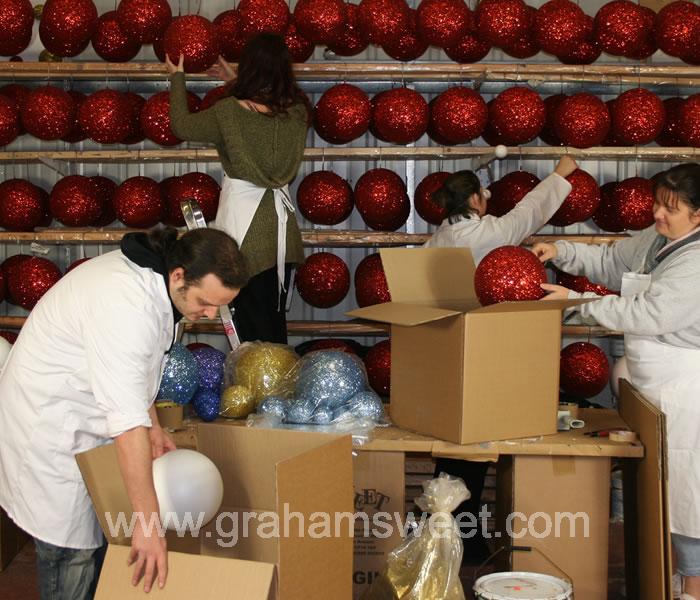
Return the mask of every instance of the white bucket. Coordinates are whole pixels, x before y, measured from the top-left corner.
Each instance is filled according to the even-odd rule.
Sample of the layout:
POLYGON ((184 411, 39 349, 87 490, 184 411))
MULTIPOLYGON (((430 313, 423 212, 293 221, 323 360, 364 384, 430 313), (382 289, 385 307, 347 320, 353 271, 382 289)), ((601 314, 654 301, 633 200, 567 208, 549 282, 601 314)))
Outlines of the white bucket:
POLYGON ((573 599, 572 587, 570 583, 559 578, 543 574, 526 572, 504 572, 490 574, 479 578, 475 583, 473 588, 476 600, 569 600, 573 599))

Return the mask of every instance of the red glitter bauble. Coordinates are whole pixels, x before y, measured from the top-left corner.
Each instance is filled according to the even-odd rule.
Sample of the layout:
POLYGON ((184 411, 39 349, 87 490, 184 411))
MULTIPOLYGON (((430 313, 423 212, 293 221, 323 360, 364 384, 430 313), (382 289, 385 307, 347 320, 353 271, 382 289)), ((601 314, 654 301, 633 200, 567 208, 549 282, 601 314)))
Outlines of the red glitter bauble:
POLYGON ((0 56, 13 56, 21 53, 29 46, 32 36, 32 28, 34 20, 34 16, 32 4, 29 0, 4 0, 0 5, 0 31, 2 35, 0 39, 0 56))
POLYGON ((74 269, 84 263, 91 259, 89 258, 91 257, 83 257, 85 258, 78 259, 72 262, 68 267, 65 272, 65 274, 67 274, 74 269))
POLYGON ((21 117, 23 125, 27 132, 40 139, 48 141, 61 139, 69 134, 75 122, 76 116, 76 105, 71 96, 65 91, 53 86, 45 86, 31 91, 21 109, 21 117))
POLYGON ((227 10, 218 15, 213 22, 216 33, 221 54, 226 60, 234 62, 238 60, 247 40, 244 36, 241 27, 241 18, 238 10, 227 10))
POLYGON ((391 299, 386 278, 379 253, 367 255, 356 267, 354 278, 354 283, 356 300, 359 307, 363 307, 392 301, 391 299))
MULTIPOLYGON (((640 45, 634 50, 627 52, 624 56, 637 60, 644 60, 652 56, 658 49, 655 33, 656 12, 649 7, 638 5, 642 16, 643 22, 645 23, 644 27, 646 34, 640 45)), ((697 34, 700 35, 700 30, 697 34)))
POLYGON ((181 202, 187 200, 194 200, 198 203, 207 222, 214 220, 217 213, 221 188, 214 178, 203 172, 192 172, 176 178, 167 187, 167 193, 164 197, 165 209, 164 222, 170 225, 179 226, 184 226, 185 222, 181 207, 181 202))
POLYGON ((315 47, 313 43, 299 32, 294 20, 291 16, 288 25, 284 35, 284 41, 288 49, 292 61, 296 63, 301 63, 305 62, 313 55, 315 47))
POLYGON ((655 139, 663 129, 665 118, 665 111, 663 103, 657 95, 645 89, 639 88, 627 91, 617 97, 612 115, 612 127, 614 134, 623 144, 636 145, 649 143, 655 139))
POLYGON ((153 41, 152 46, 153 51, 157 58, 159 62, 165 62, 166 56, 164 45, 164 34, 153 41))
POLYGON ((87 96, 81 92, 74 90, 68 90, 68 93, 74 101, 76 108, 76 112, 74 122, 68 135, 61 138, 61 140, 70 143, 78 143, 87 139, 89 136, 83 129, 80 124, 79 115, 80 108, 87 98, 87 96))
POLYGON ((99 197, 97 188, 88 176, 72 175, 63 178, 56 183, 51 192, 49 201, 51 214, 64 225, 71 227, 85 227, 93 224, 102 215, 102 203, 99 197))
POLYGON ((37 186, 40 194, 42 203, 44 207, 44 212, 41 220, 38 225, 40 227, 48 227, 52 224, 53 220, 53 216, 50 211, 49 200, 50 196, 48 192, 41 187, 37 186))
POLYGON ((337 350, 356 355, 357 353, 354 347, 344 340, 331 338, 321 339, 313 341, 308 347, 305 353, 321 350, 337 350))
POLYGON ((561 146, 563 143, 556 133, 556 113, 559 107, 567 97, 565 94, 558 94, 544 98, 545 109, 546 115, 545 124, 539 135, 540 139, 550 146, 561 146))
POLYGON ((128 62, 137 56, 141 48, 140 42, 134 40, 126 35, 119 23, 116 11, 110 11, 100 16, 94 33, 91 40, 93 48, 98 55, 105 60, 111 62, 128 62))
POLYGON ((574 44, 567 52, 559 54, 557 57, 563 64, 579 65, 590 64, 596 61, 600 56, 602 51, 593 33, 593 18, 588 15, 585 15, 588 26, 589 34, 582 40, 574 44))
MULTIPOLYGON (((170 125, 170 117, 169 110, 170 106, 169 97, 169 92, 159 92, 150 97, 146 102, 141 111, 140 118, 140 125, 147 138, 159 145, 166 146, 173 146, 178 144, 182 141, 173 134, 170 125)), ((189 92, 187 94, 187 102, 190 113, 199 111, 200 99, 195 95, 189 92)))
POLYGON ((486 127, 488 116, 488 111, 486 103, 476 91, 465 87, 457 86, 449 89, 439 95, 430 105, 430 130, 438 134, 441 139, 446 140, 451 144, 463 144, 481 135, 486 127))
POLYGON ((525 171, 516 171, 506 175, 502 178, 488 186, 492 197, 488 200, 487 207, 488 214, 498 217, 505 215, 511 210, 531 191, 540 183, 540 179, 533 174, 525 171))
POLYGON ((619 292, 613 291, 602 285, 593 283, 586 276, 575 276, 555 268, 556 282, 557 284, 579 293, 592 292, 600 296, 611 295, 619 295, 619 292))
POLYGON ((608 134, 602 144, 604 146, 621 146, 626 145, 622 143, 612 125, 614 118, 615 109, 617 100, 615 97, 606 101, 605 103, 608 109, 611 121, 611 126, 608 134))
POLYGON ((390 142, 398 144, 408 144, 417 140, 427 131, 429 115, 428 104, 420 93, 405 87, 388 90, 379 97, 375 97, 372 102, 372 122, 373 126, 382 138, 390 142))
POLYGON ((4 146, 9 144, 19 136, 21 129, 19 112, 14 101, 7 97, 0 95, 0 146, 4 146))
POLYGON ((2 337, 6 339, 10 344, 14 344, 17 339, 19 334, 15 332, 11 331, 0 331, 0 337, 2 337))
POLYGON ((573 173, 566 178, 572 186, 571 191, 561 206, 548 222, 556 226, 567 226, 574 223, 586 221, 593 216, 600 203, 600 189, 595 179, 589 173, 577 168, 573 173))
POLYGON ((271 33, 279 35, 283 35, 287 28, 290 16, 289 8, 287 4, 284 0, 241 0, 238 5, 241 33, 246 40, 249 40, 261 33, 271 33))
POLYGON ((97 191, 97 195, 102 208, 101 216, 92 224, 97 227, 104 227, 113 223, 116 219, 116 215, 113 203, 113 197, 117 187, 117 184, 109 178, 102 176, 92 176, 90 178, 97 191))
POLYGON ((482 0, 478 5, 475 12, 476 31, 480 37, 491 45, 500 47, 514 44, 528 33, 531 23, 531 17, 527 6, 523 0, 482 0))
POLYGON ((122 30, 131 38, 142 43, 153 43, 157 38, 162 38, 172 19, 172 13, 168 0, 121 0, 117 8, 117 17, 122 30))
POLYGON ((18 84, 10 84, 0 87, 0 95, 11 100, 17 110, 20 117, 19 124, 20 129, 19 134, 25 133, 25 129, 21 121, 21 114, 22 108, 26 102, 30 92, 28 88, 18 84))
POLYGON ((369 43, 365 36, 360 30, 358 22, 358 6, 350 3, 346 3, 346 16, 345 25, 342 32, 338 38, 331 41, 328 46, 336 55, 343 56, 353 56, 358 54, 365 50, 369 43))
POLYGON ((534 27, 534 37, 541 49, 551 54, 557 55, 569 53, 580 44, 585 41, 591 31, 591 23, 582 9, 576 4, 568 0, 550 0, 544 4, 537 10, 534 27))
POLYGON ((32 231, 43 219, 46 208, 40 189, 28 181, 20 179, 9 179, 0 183, 0 226, 7 230, 14 231, 32 231))
POLYGON ((468 32, 455 44, 445 48, 445 52, 450 59, 461 64, 470 64, 478 62, 487 56, 491 49, 491 45, 479 37, 477 33, 473 32, 468 32))
POLYGON ((369 384, 375 392, 381 396, 388 397, 390 393, 391 352, 391 344, 390 340, 383 340, 369 349, 364 359, 369 384))
POLYGON ((214 25, 206 18, 196 15, 189 15, 174 19, 166 30, 164 38, 164 47, 167 55, 174 64, 178 63, 180 55, 184 55, 184 70, 188 73, 199 73, 205 71, 215 63, 219 54, 218 38, 214 25))
POLYGON ((685 144, 681 134, 681 119, 682 109, 686 101, 684 98, 678 97, 664 99, 664 105, 666 116, 664 128, 656 139, 656 143, 660 146, 671 147, 679 147, 685 144))
POLYGON ((39 28, 39 34, 42 44, 51 54, 61 57, 71 57, 79 54, 86 49, 97 27, 98 15, 94 2, 90 0, 46 0, 42 13, 39 28))
POLYGON ((347 219, 351 214, 353 207, 353 196, 352 189, 347 181, 335 173, 328 171, 316 171, 306 176, 300 184, 297 193, 297 204, 300 212, 309 221, 316 224, 335 225, 347 219))
POLYGON ((690 146, 700 147, 700 93, 688 97, 680 111, 679 128, 679 134, 684 143, 690 146))
POLYGON ((199 110, 202 111, 207 109, 214 105, 219 100, 228 96, 230 89, 230 85, 222 85, 216 87, 212 89, 204 96, 199 107, 199 110))
POLYGON ((502 246, 488 253, 479 264, 474 274, 474 283, 476 294, 482 306, 509 301, 539 300, 546 295, 540 284, 547 282, 546 272, 544 267, 533 253, 523 248, 514 246, 502 246))
POLYGON ((188 350, 193 351, 200 348, 212 348, 212 346, 205 343, 193 342, 186 345, 186 346, 188 350))
MULTIPOLYGON (((2 272, 5 285, 5 293, 7 290, 7 283, 10 278, 16 278, 16 275, 19 265, 26 260, 32 257, 31 255, 23 254, 16 254, 18 255, 13 255, 5 259, 0 265, 0 269, 2 272)), ((15 304, 12 299, 6 292, 5 296, 8 302, 15 304)))
POLYGON ((531 6, 528 6, 528 12, 530 16, 530 24, 524 34, 514 42, 503 46, 502 49, 511 56, 522 59, 529 58, 535 56, 541 49, 534 35, 534 26, 537 10, 531 6))
POLYGON ((9 297, 13 303, 30 311, 41 298, 61 277, 61 272, 53 262, 45 258, 39 257, 30 257, 21 261, 12 272, 7 281, 7 288, 9 297))
POLYGON ((628 0, 613 0, 600 8, 594 19, 594 35, 602 50, 612 55, 621 56, 628 56, 639 49, 645 42, 653 26, 653 19, 650 23, 645 13, 641 10, 639 5, 628 0))
POLYGON ((563 391, 574 396, 585 398, 596 396, 606 388, 610 374, 609 364, 606 354, 599 347, 587 342, 577 342, 567 346, 561 351, 560 366, 560 386, 563 391))
POLYGON ((441 47, 453 46, 470 30, 472 17, 470 9, 463 0, 422 0, 417 9, 416 15, 418 32, 429 44, 441 47))
POLYGON ((419 215, 427 222, 434 225, 440 225, 447 215, 446 209, 435 203, 432 199, 432 194, 442 187, 446 179, 450 176, 449 172, 440 171, 427 175, 419 184, 416 188, 414 198, 414 206, 419 215))
POLYGON ((356 183, 354 193, 355 201, 358 211, 365 222, 372 229, 383 231, 394 231, 405 224, 410 211, 410 204, 405 185, 402 179, 395 172, 381 168, 377 168, 369 171, 362 175, 356 183))
POLYGON ((686 0, 678 0, 666 5, 659 11, 655 23, 655 33, 656 41, 660 49, 668 55, 681 58, 698 45, 698 33, 700 29, 700 6, 686 0))
POLYGON ((506 145, 517 145, 529 142, 539 134, 545 123, 545 105, 538 93, 526 87, 512 87, 500 93, 493 101, 489 108, 489 122, 501 135, 506 145))
POLYGON ((642 230, 654 224, 653 208, 654 200, 653 181, 640 177, 631 177, 617 183, 614 189, 614 193, 616 197, 615 205, 619 215, 619 222, 625 230, 642 230))
POLYGON ((410 18, 409 8, 404 0, 361 0, 358 10, 358 25, 361 31, 368 41, 380 45, 390 43, 408 27, 410 18))
POLYGON ((606 137, 610 128, 610 116, 606 105, 601 99, 591 94, 583 92, 566 98, 560 103, 553 117, 555 134, 564 145, 580 148, 587 148, 600 145, 606 137))
POLYGON ((304 263, 297 269, 296 278, 296 286, 303 300, 313 306, 320 308, 329 308, 336 305, 343 300, 349 291, 350 283, 350 273, 348 267, 340 257, 328 252, 319 252, 309 256, 304 263))
POLYGON ((416 11, 413 9, 409 9, 409 24, 396 36, 381 46, 382 48, 390 57, 400 61, 406 62, 419 59, 425 53, 429 45, 417 31, 416 16, 416 11))
POLYGON ((129 120, 128 118, 130 132, 128 136, 121 142, 130 145, 142 142, 146 137, 141 127, 140 118, 142 110, 146 103, 146 99, 133 92, 127 91, 122 93, 124 99, 129 107, 129 120))
POLYGON ((333 144, 342 144, 352 141, 365 133, 370 125, 371 115, 371 105, 370 100, 366 93, 359 88, 349 84, 338 84, 325 91, 316 105, 314 113, 314 126, 320 137, 333 144))
POLYGON ((344 0, 299 0, 294 9, 294 17, 298 30, 309 40, 315 44, 330 44, 342 37, 346 18, 346 5, 344 0))
MULTIPOLYGON (((490 146, 496 146, 500 144, 508 144, 509 142, 499 128, 496 123, 489 118, 487 125, 482 135, 482 139, 490 146)), ((490 116, 492 108, 496 99, 493 98, 487 102, 487 108, 490 116)))
POLYGON ((612 232, 620 232, 625 230, 624 226, 620 221, 620 213, 618 209, 618 197, 615 192, 617 187, 617 182, 610 182, 600 186, 601 199, 598 208, 592 217, 593 222, 599 227, 605 231, 612 232))
POLYGON ((164 211, 164 205, 159 184, 151 178, 138 176, 128 179, 119 185, 113 196, 113 202, 116 214, 119 220, 129 227, 146 228, 156 225, 162 218, 164 211))
POLYGON ((78 120, 81 128, 90 138, 99 143, 108 144, 118 143, 126 139, 132 132, 132 110, 130 102, 126 99, 122 93, 115 90, 108 89, 98 91, 90 95, 86 100, 81 103, 78 113, 78 120))

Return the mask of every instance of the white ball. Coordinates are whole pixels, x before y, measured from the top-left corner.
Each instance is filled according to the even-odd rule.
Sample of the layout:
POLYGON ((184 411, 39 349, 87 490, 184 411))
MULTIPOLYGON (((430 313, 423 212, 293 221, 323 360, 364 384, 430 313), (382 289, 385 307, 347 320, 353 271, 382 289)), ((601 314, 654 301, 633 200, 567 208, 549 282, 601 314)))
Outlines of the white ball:
POLYGON ((12 348, 12 344, 11 344, 4 338, 0 336, 0 371, 1 371, 5 363, 12 348))
POLYGON ((168 530, 176 530, 181 526, 185 532, 190 527, 184 527, 186 517, 191 524, 203 526, 216 516, 223 499, 223 480, 217 467, 208 457, 196 451, 187 449, 179 449, 167 453, 153 462, 153 478, 160 509, 161 522, 168 530), (204 516, 200 522, 200 515, 204 516))
POLYGON ((616 398, 619 397, 619 379, 622 378, 630 381, 631 377, 628 368, 626 356, 623 356, 615 362, 611 371, 610 379, 610 383, 613 394, 616 398))
POLYGON ((500 144, 495 147, 495 154, 496 158, 501 159, 505 158, 508 154, 508 150, 506 146, 501 144, 500 144))

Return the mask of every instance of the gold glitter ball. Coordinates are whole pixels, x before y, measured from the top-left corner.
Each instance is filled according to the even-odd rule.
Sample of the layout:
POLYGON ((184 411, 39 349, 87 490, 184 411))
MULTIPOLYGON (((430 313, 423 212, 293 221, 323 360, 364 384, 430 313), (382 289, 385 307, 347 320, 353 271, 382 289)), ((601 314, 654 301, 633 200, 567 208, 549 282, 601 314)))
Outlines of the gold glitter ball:
POLYGON ((244 418, 254 411, 256 406, 253 395, 250 389, 241 385, 233 385, 224 389, 221 398, 220 416, 231 418, 244 418))

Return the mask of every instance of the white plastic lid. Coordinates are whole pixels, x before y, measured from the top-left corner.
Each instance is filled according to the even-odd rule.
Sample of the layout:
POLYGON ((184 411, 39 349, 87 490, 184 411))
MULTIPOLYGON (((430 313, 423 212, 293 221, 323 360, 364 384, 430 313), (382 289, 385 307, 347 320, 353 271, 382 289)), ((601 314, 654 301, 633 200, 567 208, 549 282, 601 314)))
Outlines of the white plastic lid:
POLYGON ((476 581, 473 589, 478 600, 570 600, 572 591, 570 583, 558 578, 543 574, 524 572, 505 572, 501 573, 495 573, 481 577, 476 581))

